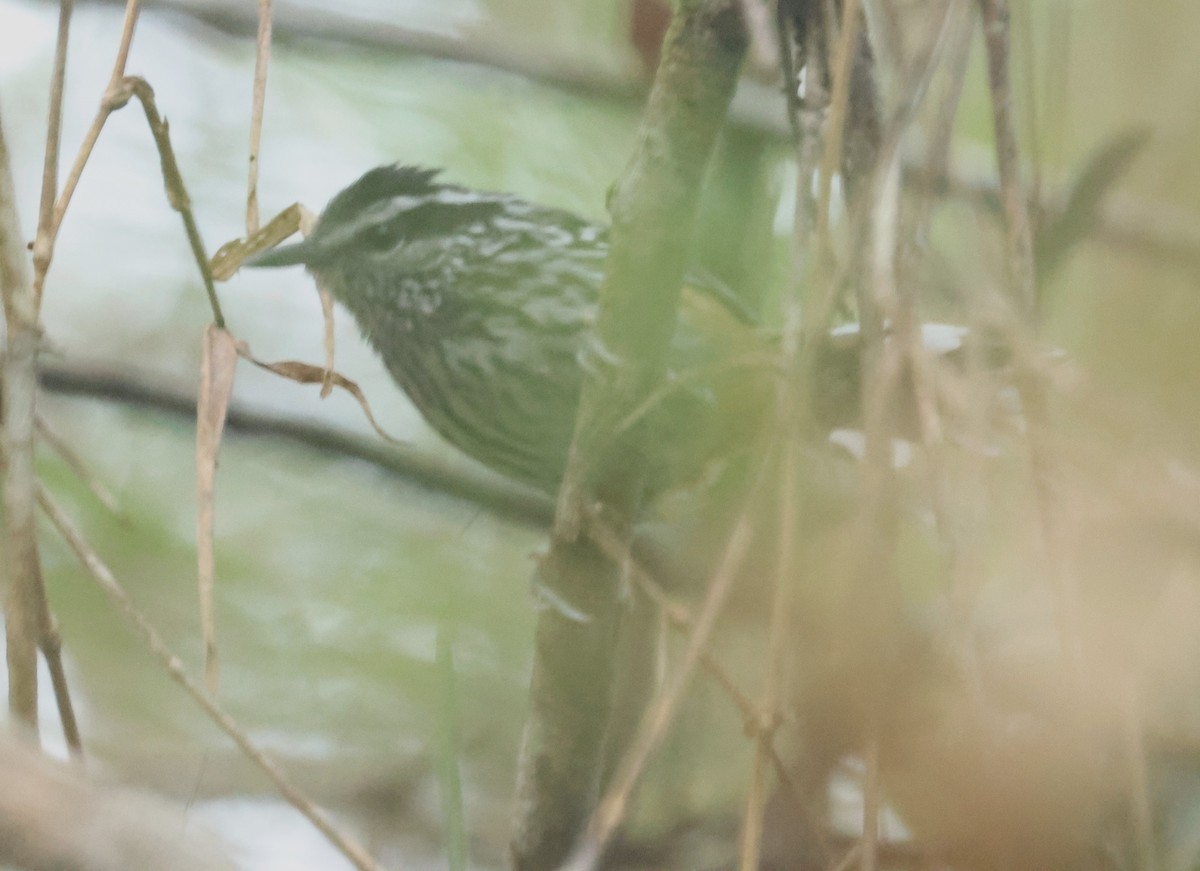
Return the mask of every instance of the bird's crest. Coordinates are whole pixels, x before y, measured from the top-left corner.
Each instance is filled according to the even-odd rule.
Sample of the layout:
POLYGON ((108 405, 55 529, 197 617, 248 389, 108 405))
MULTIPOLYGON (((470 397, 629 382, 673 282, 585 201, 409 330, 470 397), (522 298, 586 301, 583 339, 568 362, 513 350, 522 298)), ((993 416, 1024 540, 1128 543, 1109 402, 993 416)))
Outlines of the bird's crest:
POLYGON ((322 220, 336 223, 352 219, 366 210, 376 202, 398 196, 420 196, 432 193, 440 186, 434 180, 441 170, 414 166, 391 164, 372 169, 332 199, 322 214, 322 220))

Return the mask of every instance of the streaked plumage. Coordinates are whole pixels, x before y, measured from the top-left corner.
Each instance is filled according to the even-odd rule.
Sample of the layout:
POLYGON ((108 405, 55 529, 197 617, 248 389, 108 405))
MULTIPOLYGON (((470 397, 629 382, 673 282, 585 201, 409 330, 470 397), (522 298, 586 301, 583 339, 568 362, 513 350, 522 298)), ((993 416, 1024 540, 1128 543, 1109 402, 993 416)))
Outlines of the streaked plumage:
MULTIPOLYGON (((565 211, 533 204, 511 195, 476 191, 437 181, 437 171, 405 166, 376 167, 332 199, 308 240, 265 253, 251 265, 273 266, 304 263, 355 317, 363 333, 394 377, 434 429, 463 451, 502 473, 549 492, 556 488, 566 461, 583 374, 579 356, 595 314, 608 248, 606 229, 565 211)), ((694 385, 674 392, 649 421, 659 439, 704 426, 716 400, 708 385, 694 385)), ((676 371, 709 363, 725 352, 684 316, 669 358, 676 371)), ((746 320, 731 295, 716 282, 705 282, 704 292, 721 303, 708 308, 724 326, 746 320)), ((678 454, 663 463, 675 466, 678 454)))

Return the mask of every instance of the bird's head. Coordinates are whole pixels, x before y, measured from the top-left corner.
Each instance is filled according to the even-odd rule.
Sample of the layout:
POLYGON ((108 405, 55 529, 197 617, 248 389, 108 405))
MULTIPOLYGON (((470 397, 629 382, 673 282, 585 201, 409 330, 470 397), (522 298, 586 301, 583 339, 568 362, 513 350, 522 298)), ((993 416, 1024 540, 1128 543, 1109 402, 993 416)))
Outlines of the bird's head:
POLYGON ((333 198, 321 214, 314 232, 301 242, 277 247, 247 260, 246 265, 254 267, 278 267, 301 264, 318 269, 342 262, 373 256, 402 255, 403 249, 415 243, 443 238, 462 225, 490 217, 498 206, 493 200, 483 200, 474 192, 435 180, 440 170, 394 164, 373 168, 333 198))

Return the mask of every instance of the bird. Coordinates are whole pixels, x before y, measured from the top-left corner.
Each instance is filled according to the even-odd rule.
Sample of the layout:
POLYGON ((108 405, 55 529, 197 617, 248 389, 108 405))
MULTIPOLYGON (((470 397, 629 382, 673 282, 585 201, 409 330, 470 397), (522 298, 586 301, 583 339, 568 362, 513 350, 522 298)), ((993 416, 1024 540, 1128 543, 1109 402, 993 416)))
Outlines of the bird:
MULTIPOLYGON (((264 252, 245 262, 254 267, 304 266, 352 316, 392 377, 434 429, 463 452, 504 475, 550 494, 557 490, 566 464, 609 252, 608 228, 564 210, 443 181, 437 169, 397 164, 373 168, 331 199, 308 238, 264 252)), ((896 809, 934 858, 959 868, 1096 868, 1111 828, 1107 814, 1125 798, 1120 763, 1128 724, 1103 692, 1099 702, 1064 691, 1076 677, 1054 647, 1048 655, 1014 634, 1014 644, 973 647, 967 672, 932 619, 900 609, 878 609, 879 587, 844 584, 824 588, 806 578, 802 631, 795 632, 799 679, 791 722, 808 746, 792 780, 824 788, 835 763, 861 748, 870 729, 880 729, 880 781, 896 809), (887 717, 877 718, 867 686, 879 686, 887 717), (1082 709, 1090 729, 1076 731, 1082 709)), ((742 305, 736 292, 697 268, 687 271, 663 386, 637 415, 652 493, 686 485, 771 424, 780 338, 742 305)), ((809 397, 818 434, 856 426, 860 420, 862 356, 857 326, 846 323, 824 334, 809 397)), ((807 553, 832 565, 856 565, 858 511, 842 494, 836 474, 828 483, 840 508, 806 512, 807 553)), ((765 869, 809 868, 811 829, 785 795, 768 827, 765 869)), ((988 367, 1003 368, 1010 354, 952 325, 923 325, 925 349, 958 366, 969 341, 983 344, 988 367)), ((1194 663, 1196 597, 1153 612, 1178 617, 1182 640, 1166 660, 1194 663)), ((898 431, 911 432, 916 415, 911 378, 900 378, 898 431)), ((1158 536, 1135 535, 1151 552, 1134 560, 1135 596, 1144 597, 1150 554, 1161 549, 1158 536)), ((1144 669, 1155 646, 1136 635, 1129 640, 1129 660, 1144 669)), ((1184 557, 1173 557, 1158 575, 1174 580, 1184 557)), ((1104 532, 1079 538, 1083 548, 1113 537, 1104 532)), ((1015 608, 1014 622, 1028 630, 1027 608, 1015 608)), ((1148 670, 1147 687, 1161 678, 1157 664, 1148 670)), ((692 538, 683 551, 705 555, 692 538)))
MULTIPOLYGON (((514 480, 553 494, 565 468, 609 246, 608 229, 565 210, 533 203, 512 194, 480 191, 440 180, 440 170, 394 163, 371 169, 331 199, 307 239, 259 253, 245 264, 256 268, 304 265, 353 317, 391 375, 435 431, 466 454, 514 480)), ((667 388, 639 422, 651 435, 634 442, 650 445, 648 488, 656 492, 703 477, 707 463, 737 445, 747 445, 771 404, 775 341, 725 284, 697 269, 687 275, 677 326, 667 358, 667 388)), ((817 407, 828 428, 851 421, 857 404, 858 364, 856 343, 840 341, 825 354, 817 407)))

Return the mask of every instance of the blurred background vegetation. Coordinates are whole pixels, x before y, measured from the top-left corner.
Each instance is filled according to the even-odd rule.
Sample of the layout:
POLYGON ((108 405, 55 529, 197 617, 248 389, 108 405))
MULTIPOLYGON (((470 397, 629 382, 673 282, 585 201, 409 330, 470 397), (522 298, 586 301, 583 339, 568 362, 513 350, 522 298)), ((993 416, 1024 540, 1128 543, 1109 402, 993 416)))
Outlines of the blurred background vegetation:
MULTIPOLYGON (((227 708, 324 800, 367 832, 385 863, 403 854, 405 868, 443 867, 435 754, 448 684, 435 656, 439 631, 453 638, 471 860, 485 869, 503 865, 516 743, 524 711, 531 630, 530 557, 544 542, 538 524, 502 516, 420 481, 288 440, 233 431, 223 449, 217 490, 218 618, 227 708)), ((260 187, 264 216, 297 200, 315 210, 369 166, 395 160, 444 168, 448 178, 604 218, 605 193, 630 153, 644 68, 630 36, 628 5, 577 0, 478 0, 329 3, 281 3, 268 85, 260 187), (337 20, 352 37, 393 25, 479 52, 486 62, 469 62, 331 36, 337 20)), ((1200 115, 1199 6, 1186 0, 1027 0, 1016 5, 1024 132, 1047 189, 1067 183, 1097 149, 1133 129, 1151 136, 1114 198, 1139 226, 1200 240, 1200 115)), ((46 291, 45 321, 53 361, 100 372, 118 369, 185 392, 194 390, 208 307, 176 217, 167 206, 154 149, 139 111, 111 117, 64 222, 46 291)), ((248 868, 331 869, 342 863, 250 770, 153 664, 51 533, 43 554, 90 750, 129 777, 190 801, 237 845, 248 868)), ((53 454, 42 455, 42 472, 142 607, 195 668, 201 654, 195 604, 194 430, 185 417, 112 401, 50 394, 42 412, 119 499, 119 515, 106 511, 53 454)), ((1200 458, 1200 255, 1189 260, 1088 241, 1070 258, 1048 289, 1044 334, 1123 400, 1133 402, 1181 457, 1200 458)), ((253 51, 248 4, 154 2, 142 15, 128 68, 156 88, 209 251, 242 234, 253 51)), ((726 135, 706 199, 700 259, 768 311, 786 275, 794 172, 760 102, 768 89, 750 87, 739 104, 749 121, 726 135)), ((700 686, 692 703, 705 718, 685 716, 641 803, 647 827, 695 814, 736 814, 749 754, 735 711, 700 686)), ((57 5, 37 0, 0 0, 0 92, 25 227, 33 238, 57 5)), ((219 289, 230 326, 262 359, 322 359, 317 295, 298 274, 243 274, 219 289)), ((72 154, 95 110, 120 31, 120 6, 82 2, 74 18, 64 117, 64 155, 72 154)), ((363 385, 384 428, 454 467, 471 465, 431 435, 343 316, 338 321, 339 369, 363 385)), ((243 407, 369 433, 357 405, 241 367, 235 397, 243 407)), ((933 237, 948 285, 961 286, 1002 270, 1000 255, 971 234, 979 213, 954 201, 940 211, 933 237)), ((974 175, 988 172, 991 123, 977 44, 956 139, 956 167, 974 175)), ((730 629, 734 660, 753 665, 762 649, 730 629)))

